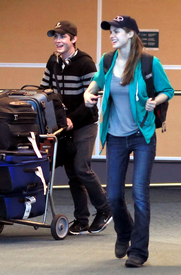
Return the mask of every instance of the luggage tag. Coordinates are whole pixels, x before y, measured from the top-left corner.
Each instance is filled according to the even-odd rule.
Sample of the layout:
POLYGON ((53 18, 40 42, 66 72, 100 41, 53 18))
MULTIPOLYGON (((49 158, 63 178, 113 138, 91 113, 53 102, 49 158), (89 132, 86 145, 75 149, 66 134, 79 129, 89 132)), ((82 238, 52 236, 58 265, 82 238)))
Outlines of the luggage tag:
POLYGON ((44 190, 44 195, 46 195, 46 190, 47 186, 46 183, 43 173, 42 167, 41 166, 37 166, 39 167, 35 167, 39 170, 35 171, 35 173, 41 180, 43 184, 44 190))
MULTIPOLYGON (((35 152, 38 158, 42 158, 42 156, 38 148, 36 141, 35 134, 34 132, 30 132, 31 137, 28 137, 29 141, 30 141, 35 152)), ((41 180, 43 184, 44 190, 44 195, 46 195, 46 189, 47 187, 45 179, 43 174, 43 170, 42 170, 41 166, 35 167, 37 168, 37 172, 36 170, 35 173, 38 177, 40 177, 41 180)))
POLYGON ((25 211, 22 219, 28 219, 29 216, 31 212, 32 204, 36 202, 36 198, 34 197, 26 197, 27 200, 29 200, 25 202, 25 211))
POLYGON ((42 158, 42 156, 38 148, 35 136, 35 133, 34 132, 30 132, 31 137, 28 137, 28 139, 31 143, 34 150, 38 158, 42 158))

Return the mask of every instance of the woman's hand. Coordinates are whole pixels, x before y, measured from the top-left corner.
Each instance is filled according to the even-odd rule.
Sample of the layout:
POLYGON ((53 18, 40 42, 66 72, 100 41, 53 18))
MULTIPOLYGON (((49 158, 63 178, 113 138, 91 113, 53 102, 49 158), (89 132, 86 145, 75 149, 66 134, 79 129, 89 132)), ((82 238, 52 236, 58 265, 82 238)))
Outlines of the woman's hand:
POLYGON ((149 98, 146 103, 145 108, 146 110, 150 112, 153 111, 157 104, 158 105, 162 103, 168 99, 168 96, 166 94, 162 93, 161 93, 157 95, 153 101, 152 98, 149 98))
POLYGON ((94 106, 97 102, 98 99, 98 95, 91 94, 90 92, 86 91, 85 91, 84 95, 84 99, 85 105, 86 107, 90 107, 90 108, 94 106))
POLYGON ((154 100, 151 99, 153 98, 149 98, 146 103, 145 109, 149 112, 153 111, 156 106, 156 101, 154 100))
POLYGON ((96 82, 94 81, 92 81, 85 92, 84 93, 84 100, 85 106, 90 108, 94 106, 97 102, 98 98, 98 92, 100 89, 96 82))

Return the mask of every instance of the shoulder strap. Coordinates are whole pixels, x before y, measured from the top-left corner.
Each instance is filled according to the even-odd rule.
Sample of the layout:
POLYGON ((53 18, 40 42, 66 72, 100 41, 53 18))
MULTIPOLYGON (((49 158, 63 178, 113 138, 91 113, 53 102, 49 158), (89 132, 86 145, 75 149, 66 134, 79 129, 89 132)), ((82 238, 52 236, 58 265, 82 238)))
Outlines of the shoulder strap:
MULTIPOLYGON (((154 99, 155 97, 154 92, 155 88, 154 90, 153 76, 152 69, 153 60, 153 56, 146 53, 143 53, 141 59, 141 66, 143 78, 144 79, 146 84, 148 97, 154 99)), ((148 114, 148 112, 147 111, 140 126, 142 128, 147 118, 148 114)))
POLYGON ((106 74, 108 71, 111 65, 113 58, 114 55, 116 51, 110 51, 112 52, 105 53, 103 61, 104 73, 106 74))
POLYGON ((56 69, 57 63, 56 61, 54 64, 53 70, 55 78, 57 90, 60 95, 61 93, 61 92, 58 81, 56 69))
POLYGON ((154 86, 153 79, 152 68, 153 60, 153 56, 146 53, 143 53, 141 58, 141 62, 142 74, 146 84, 148 97, 154 99, 155 95, 154 94, 154 86))

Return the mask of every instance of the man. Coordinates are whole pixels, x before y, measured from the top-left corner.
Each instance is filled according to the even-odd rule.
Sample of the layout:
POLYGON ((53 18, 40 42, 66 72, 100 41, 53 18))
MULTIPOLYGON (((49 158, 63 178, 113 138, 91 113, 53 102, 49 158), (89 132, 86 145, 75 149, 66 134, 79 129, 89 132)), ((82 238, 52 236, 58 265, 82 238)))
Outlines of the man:
POLYGON ((97 129, 98 111, 96 106, 89 108, 85 107, 83 97, 83 93, 87 88, 93 75, 95 74, 96 70, 95 64, 90 56, 76 48, 77 34, 77 29, 75 25, 68 21, 61 21, 56 24, 54 29, 47 32, 48 37, 54 37, 54 43, 57 51, 49 58, 43 78, 41 83, 41 87, 46 88, 51 87, 55 93, 60 92, 62 96, 63 102, 66 108, 67 118, 67 131, 71 131, 76 150, 76 155, 70 159, 64 165, 66 173, 69 179, 69 184, 75 207, 74 213, 75 219, 73 223, 69 228, 69 232, 76 235, 89 233, 97 233, 103 230, 112 219, 110 211, 105 193, 97 176, 91 168, 91 159, 95 140, 97 133, 97 129), (88 194, 91 202, 97 211, 96 215, 91 225, 89 227, 89 218, 90 214, 88 209, 87 194, 88 194), (55 65, 56 69, 57 79, 59 87, 57 88, 55 76, 55 65))

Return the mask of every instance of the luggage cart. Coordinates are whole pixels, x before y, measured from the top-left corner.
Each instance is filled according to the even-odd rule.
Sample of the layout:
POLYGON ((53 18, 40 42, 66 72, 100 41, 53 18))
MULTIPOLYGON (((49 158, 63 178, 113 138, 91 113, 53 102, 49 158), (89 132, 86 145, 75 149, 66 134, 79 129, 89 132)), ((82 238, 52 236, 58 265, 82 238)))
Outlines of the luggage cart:
POLYGON ((39 136, 42 141, 41 146, 42 150, 45 150, 50 160, 51 171, 50 176, 50 180, 47 185, 46 191, 45 210, 43 217, 43 222, 39 222, 27 220, 19 219, 10 219, 6 220, 0 218, 0 232, 1 234, 4 228, 4 225, 13 225, 14 223, 19 224, 30 226, 33 226, 36 231, 39 227, 45 228, 49 228, 51 229, 51 233, 54 239, 57 240, 62 240, 67 236, 69 228, 69 224, 68 220, 66 216, 62 214, 56 214, 55 211, 54 203, 53 198, 53 190, 54 176, 56 164, 57 149, 58 145, 58 140, 56 136, 58 134, 64 129, 62 127, 61 129, 52 134, 40 134, 39 136), (51 224, 46 223, 47 214, 48 208, 48 201, 50 201, 50 205, 52 214, 52 219, 51 224))

